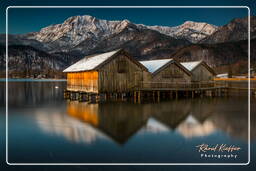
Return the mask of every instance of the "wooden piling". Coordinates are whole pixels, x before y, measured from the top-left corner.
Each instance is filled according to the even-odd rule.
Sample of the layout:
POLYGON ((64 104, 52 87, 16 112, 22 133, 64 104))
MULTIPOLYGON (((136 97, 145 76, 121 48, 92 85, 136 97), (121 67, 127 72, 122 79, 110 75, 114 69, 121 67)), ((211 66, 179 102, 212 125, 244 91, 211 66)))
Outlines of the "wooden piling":
POLYGON ((100 101, 100 96, 101 95, 97 94, 95 96, 95 101, 98 102, 100 101))
POLYGON ((134 92, 134 100, 135 104, 137 100, 137 94, 135 90, 134 92))
POLYGON ((186 97, 189 97, 189 91, 186 91, 186 97))
MULTIPOLYGON (((166 88, 162 88, 156 89, 158 88, 147 89, 149 88, 143 89, 134 89, 127 93, 128 92, 123 92, 119 91, 115 92, 103 92, 99 94, 94 92, 72 91, 65 90, 63 93, 64 93, 64 98, 67 99, 73 100, 84 101, 90 100, 91 101, 94 99, 98 100, 98 99, 106 101, 107 99, 116 100, 120 100, 124 101, 126 98, 130 98, 134 100, 135 103, 139 103, 143 101, 144 100, 151 100, 159 102, 163 99, 177 99, 181 97, 194 98, 198 96, 202 97, 204 96, 211 97, 224 96, 228 96, 229 92, 229 89, 224 87, 218 87, 214 88, 214 87, 205 88, 205 87, 196 89, 198 88, 197 87, 185 89, 182 87, 180 88, 172 88, 168 89, 166 88)), ((251 92, 252 96, 254 96, 253 92, 251 92)))
POLYGON ((157 101, 160 102, 160 91, 157 91, 157 101))
POLYGON ((141 103, 141 91, 138 91, 138 103, 141 103))
POLYGON ((76 92, 71 92, 70 96, 70 100, 76 100, 76 92))
POLYGON ((64 90, 64 99, 70 99, 70 91, 66 90, 64 90))
POLYGON ((173 99, 173 92, 171 91, 169 92, 170 96, 170 99, 173 99))

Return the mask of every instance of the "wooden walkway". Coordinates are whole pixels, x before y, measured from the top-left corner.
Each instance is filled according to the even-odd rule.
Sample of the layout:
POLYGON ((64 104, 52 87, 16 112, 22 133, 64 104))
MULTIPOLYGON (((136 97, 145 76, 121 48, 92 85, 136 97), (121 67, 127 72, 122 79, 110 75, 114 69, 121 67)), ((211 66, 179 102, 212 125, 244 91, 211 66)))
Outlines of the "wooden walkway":
POLYGON ((149 90, 156 91, 156 90, 163 91, 169 91, 167 90, 176 91, 174 90, 181 91, 187 91, 206 90, 211 90, 227 88, 227 87, 226 83, 219 83, 212 81, 208 82, 181 82, 177 83, 169 82, 143 82, 138 86, 133 89, 136 91, 140 91, 138 90, 144 91, 142 90, 151 91, 149 90))
POLYGON ((162 99, 177 99, 183 97, 190 98, 206 96, 212 97, 215 96, 228 96, 227 86, 222 83, 217 83, 212 81, 210 82, 204 82, 192 83, 184 82, 180 83, 162 82, 142 82, 137 86, 132 88, 127 92, 101 92, 103 93, 92 92, 74 91, 75 87, 73 87, 64 92, 64 97, 71 100, 88 101, 105 101, 109 99, 114 100, 122 100, 133 99, 133 101, 139 103, 143 101, 158 101, 158 102, 162 99))

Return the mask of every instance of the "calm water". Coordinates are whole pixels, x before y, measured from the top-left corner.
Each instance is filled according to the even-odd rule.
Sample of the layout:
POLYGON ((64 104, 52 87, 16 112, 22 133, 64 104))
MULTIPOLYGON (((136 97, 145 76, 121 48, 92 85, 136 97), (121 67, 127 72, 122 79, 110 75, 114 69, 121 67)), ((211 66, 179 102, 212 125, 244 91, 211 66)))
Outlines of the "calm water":
MULTIPOLYGON (((63 99, 63 93, 66 83, 61 81, 39 81, 35 82, 27 81, 9 82, 9 162, 14 163, 66 163, 110 163, 146 163, 150 162, 159 163, 177 163, 188 162, 192 163, 213 162, 245 163, 248 161, 247 122, 248 104, 247 97, 231 98, 212 98, 182 99, 157 103, 138 104, 134 104, 130 102, 113 102, 94 104, 89 104, 85 102, 68 101, 63 99), (224 144, 238 146, 242 150, 231 152, 209 152, 206 154, 230 154, 237 155, 237 158, 209 158, 201 157, 202 152, 198 152, 196 146, 204 143, 209 145, 224 144)), ((4 121, 5 107, 1 105, 1 124, 0 128, 2 133, 4 129, 4 121)), ((4 105, 4 82, 0 82, 0 102, 4 105)), ((252 129, 255 130, 255 122, 253 120, 252 129)), ((252 135, 253 143, 256 137, 252 135)), ((252 100, 252 104, 255 104, 255 100, 252 100)), ((255 113, 254 108, 252 113, 255 113)))

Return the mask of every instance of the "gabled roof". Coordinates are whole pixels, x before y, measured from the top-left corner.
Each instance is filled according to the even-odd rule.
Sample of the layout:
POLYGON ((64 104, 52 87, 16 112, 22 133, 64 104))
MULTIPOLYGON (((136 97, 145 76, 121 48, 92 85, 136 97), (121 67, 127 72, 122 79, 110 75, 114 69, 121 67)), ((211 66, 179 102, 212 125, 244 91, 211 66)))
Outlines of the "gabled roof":
POLYGON ((169 62, 173 60, 174 59, 164 59, 160 60, 154 60, 142 61, 138 61, 147 68, 149 72, 153 73, 163 66, 169 62))
POLYGON ((111 57, 119 51, 120 49, 117 50, 105 53, 89 56, 87 56, 80 60, 74 64, 65 69, 63 72, 77 72, 81 71, 92 70, 96 68, 99 65, 111 57))
POLYGON ((190 71, 188 71, 185 67, 175 60, 173 59, 163 59, 159 60, 154 60, 144 61, 140 61, 140 63, 144 65, 148 70, 150 72, 154 75, 155 75, 165 68, 166 67, 171 63, 174 63, 182 69, 189 75, 191 75, 190 71))
POLYGON ((118 49, 116 50, 104 53, 87 56, 86 56, 82 59, 65 69, 63 72, 75 72, 86 71, 95 70, 107 63, 107 62, 111 60, 111 58, 116 56, 121 53, 125 53, 124 54, 137 65, 145 70, 147 70, 145 67, 135 60, 126 52, 122 49, 118 49))
POLYGON ((202 61, 195 61, 191 62, 183 62, 181 63, 184 67, 190 71, 191 71, 197 67, 202 61))
POLYGON ((197 68, 199 65, 204 65, 209 71, 215 75, 216 75, 215 71, 205 62, 202 60, 198 61, 186 62, 182 62, 181 65, 183 65, 186 69, 190 71, 190 72, 197 68))

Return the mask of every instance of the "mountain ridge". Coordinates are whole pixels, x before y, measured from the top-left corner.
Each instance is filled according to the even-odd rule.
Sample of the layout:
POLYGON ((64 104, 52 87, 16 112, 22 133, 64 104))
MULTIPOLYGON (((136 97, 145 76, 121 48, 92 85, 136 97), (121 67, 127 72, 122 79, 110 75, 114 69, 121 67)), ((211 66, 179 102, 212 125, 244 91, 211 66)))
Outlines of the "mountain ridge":
MULTIPOLYGON (((36 65, 47 66, 47 70, 57 71, 61 72, 67 66, 87 55, 110 51, 116 49, 123 48, 138 60, 160 59, 170 57, 176 57, 184 61, 188 60, 194 60, 203 59, 212 66, 217 68, 221 66, 234 64, 240 61, 246 62, 245 55, 247 49, 243 40, 247 39, 245 31, 245 27, 247 18, 235 19, 225 25, 220 27, 216 27, 207 23, 187 21, 180 25, 175 27, 161 26, 148 26, 141 24, 134 24, 128 20, 114 21, 103 20, 88 16, 76 16, 70 17, 61 24, 56 24, 43 28, 38 32, 32 32, 20 35, 9 35, 9 42, 10 49, 14 49, 15 53, 9 50, 12 64, 17 67, 17 72, 21 72, 25 68, 33 69, 36 65), (21 67, 16 64, 20 63, 26 66, 21 67), (48 63, 50 59, 53 63, 48 63), (38 54, 38 60, 35 59, 38 54), (16 46, 20 46, 17 50, 16 46), (44 56, 41 52, 45 52, 44 56), (194 40, 198 43, 193 43, 194 40)), ((5 50, 1 48, 0 61, 0 69, 3 70, 4 66, 4 57, 5 50)), ((252 21, 251 38, 255 38, 255 17, 251 17, 252 21)), ((5 45, 5 36, 3 33, 0 37, 0 44, 5 45)), ((252 52, 252 59, 254 59, 256 54, 252 52)), ((42 73, 51 73, 45 72, 41 66, 42 73)), ((251 45, 255 45, 255 39, 251 45)), ((36 68, 35 73, 40 72, 36 68)), ((14 67, 12 72, 16 72, 14 67)), ((29 72, 24 75, 30 75, 29 72)))
MULTIPOLYGON (((228 42, 233 42, 241 40, 245 40, 248 39, 248 19, 247 17, 245 18, 237 18, 232 20, 228 23, 220 27, 219 28, 218 30, 211 35, 200 40, 198 43, 206 43, 210 44, 228 42)), ((250 33, 251 39, 256 38, 256 16, 250 16, 250 33)))
MULTIPOLYGON (((52 29, 57 29, 57 31, 61 31, 60 34, 53 38, 53 40, 55 40, 59 38, 58 36, 62 35, 62 32, 66 33, 72 29, 70 25, 74 26, 79 30, 77 31, 81 31, 82 30, 78 27, 80 26, 81 28, 81 25, 86 26, 85 28, 98 36, 97 34, 100 30, 108 34, 102 36, 107 36, 110 34, 117 33, 121 31, 127 27, 137 27, 137 29, 151 29, 159 32, 166 35, 177 38, 180 38, 181 32, 187 29, 193 30, 196 32, 204 34, 211 34, 215 32, 217 28, 218 27, 211 24, 200 22, 187 21, 180 25, 172 27, 170 26, 149 26, 142 24, 137 24, 133 23, 126 19, 122 20, 110 20, 98 19, 92 16, 88 15, 84 15, 82 16, 76 16, 70 17, 60 24, 51 25, 47 27, 43 28, 38 32, 36 32, 40 35, 33 38, 40 41, 45 41, 44 38, 42 40, 43 34, 52 29), (208 29, 204 30, 206 25, 208 29)), ((185 37, 187 40, 196 41, 191 38, 188 38, 185 37)), ((181 38, 184 38, 184 34, 183 37, 181 38)))

